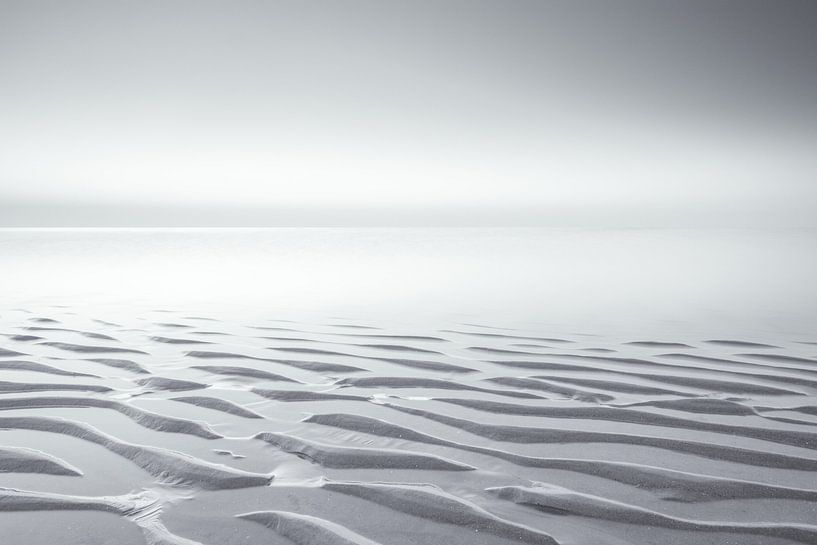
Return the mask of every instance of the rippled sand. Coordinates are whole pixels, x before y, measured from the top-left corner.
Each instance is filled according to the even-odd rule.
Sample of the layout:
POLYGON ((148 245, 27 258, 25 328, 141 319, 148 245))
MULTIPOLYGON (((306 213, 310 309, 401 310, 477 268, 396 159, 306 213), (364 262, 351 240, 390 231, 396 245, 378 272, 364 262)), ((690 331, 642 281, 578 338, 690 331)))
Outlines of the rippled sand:
POLYGON ((239 320, 174 311, 120 313, 115 321, 74 307, 8 310, 0 318, 0 531, 6 543, 226 544, 293 543, 304 545, 444 543, 448 544, 817 543, 817 345, 814 338, 620 338, 491 327, 453 322, 441 327, 399 327, 328 318, 314 321, 239 320))

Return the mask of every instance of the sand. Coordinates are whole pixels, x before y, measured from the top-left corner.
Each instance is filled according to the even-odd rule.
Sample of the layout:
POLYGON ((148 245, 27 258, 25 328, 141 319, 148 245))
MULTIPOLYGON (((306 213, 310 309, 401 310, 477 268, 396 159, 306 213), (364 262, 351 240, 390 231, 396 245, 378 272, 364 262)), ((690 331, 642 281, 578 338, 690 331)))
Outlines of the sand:
POLYGON ((328 317, 312 321, 240 320, 173 310, 119 312, 114 320, 68 306, 4 311, 0 325, 0 532, 21 544, 75 543, 372 545, 430 543, 452 544, 780 544, 817 542, 817 353, 811 338, 776 335, 771 338, 642 338, 494 328, 456 321, 440 327, 395 327, 328 317))

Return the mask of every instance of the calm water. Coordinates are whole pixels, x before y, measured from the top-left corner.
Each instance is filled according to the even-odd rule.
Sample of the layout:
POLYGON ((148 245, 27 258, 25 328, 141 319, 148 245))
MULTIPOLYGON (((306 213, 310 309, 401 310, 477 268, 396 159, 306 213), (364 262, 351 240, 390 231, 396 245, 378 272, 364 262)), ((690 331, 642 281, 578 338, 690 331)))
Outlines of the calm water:
POLYGON ((817 323, 817 236, 814 231, 463 229, 146 229, 0 230, 0 295, 6 303, 24 307, 47 305, 127 306, 196 309, 275 317, 309 314, 398 321, 442 319, 553 328, 577 332, 634 333, 754 333, 809 334, 817 323))

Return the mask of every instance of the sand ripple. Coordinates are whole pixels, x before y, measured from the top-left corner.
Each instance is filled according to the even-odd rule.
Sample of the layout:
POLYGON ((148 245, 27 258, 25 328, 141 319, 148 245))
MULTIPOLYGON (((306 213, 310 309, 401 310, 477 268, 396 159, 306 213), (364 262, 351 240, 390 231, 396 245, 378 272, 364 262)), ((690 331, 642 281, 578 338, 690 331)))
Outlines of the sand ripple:
POLYGON ((62 307, 36 313, 54 317, 29 319, 25 313, 0 315, 0 474, 12 484, 0 489, 0 528, 25 511, 35 513, 46 527, 54 511, 70 512, 72 524, 88 524, 81 512, 95 511, 137 527, 148 544, 201 545, 293 542, 299 545, 464 544, 652 543, 755 544, 817 543, 812 507, 817 499, 817 355, 811 341, 773 336, 678 338, 634 336, 628 339, 459 324, 411 328, 333 320, 245 323, 166 310, 135 316, 119 313, 110 320, 62 307))

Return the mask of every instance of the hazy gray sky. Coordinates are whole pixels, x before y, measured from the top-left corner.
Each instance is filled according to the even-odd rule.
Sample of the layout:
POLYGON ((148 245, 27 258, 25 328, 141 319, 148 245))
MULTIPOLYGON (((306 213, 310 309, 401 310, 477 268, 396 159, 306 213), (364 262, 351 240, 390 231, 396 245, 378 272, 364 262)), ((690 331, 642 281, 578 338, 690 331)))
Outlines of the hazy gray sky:
POLYGON ((592 223, 606 217, 615 222, 729 223, 806 222, 817 213, 817 4, 814 0, 588 1, 465 0, 359 1, 174 1, 0 0, 0 225, 52 225, 418 223, 592 223))

